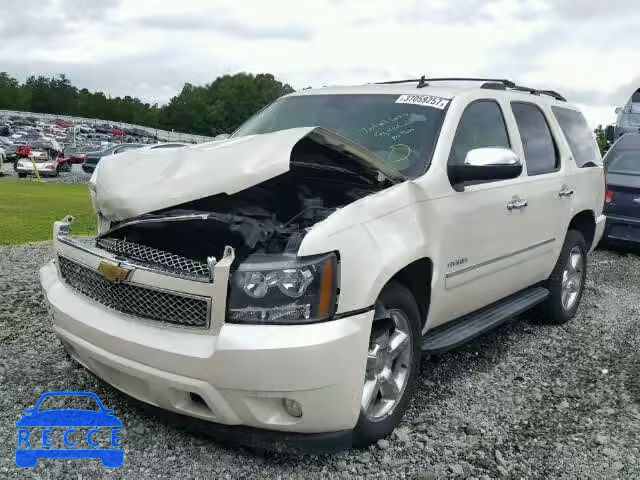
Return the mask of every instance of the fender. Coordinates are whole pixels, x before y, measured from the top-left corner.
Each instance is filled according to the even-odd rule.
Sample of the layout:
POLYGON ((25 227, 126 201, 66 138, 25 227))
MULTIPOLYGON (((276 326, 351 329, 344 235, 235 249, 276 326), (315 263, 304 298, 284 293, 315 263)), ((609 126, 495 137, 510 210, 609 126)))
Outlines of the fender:
POLYGON ((340 294, 337 313, 344 313, 372 306, 386 283, 400 270, 414 261, 426 257, 434 258, 434 253, 423 228, 430 205, 421 187, 412 182, 406 182, 350 204, 314 226, 302 242, 299 252, 301 256, 337 251, 340 258, 340 294))

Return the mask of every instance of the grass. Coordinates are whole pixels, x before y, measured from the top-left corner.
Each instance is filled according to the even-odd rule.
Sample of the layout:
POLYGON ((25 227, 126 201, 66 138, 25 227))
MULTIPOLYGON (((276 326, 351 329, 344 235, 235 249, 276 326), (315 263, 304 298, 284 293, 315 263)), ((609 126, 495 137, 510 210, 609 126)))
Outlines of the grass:
POLYGON ((16 245, 39 241, 50 240, 52 236, 53 222, 61 219, 67 215, 71 215, 77 218, 72 228, 74 234, 81 235, 93 235, 96 231, 96 217, 93 211, 87 185, 75 184, 45 183, 27 180, 7 180, 0 181, 0 245, 16 245))

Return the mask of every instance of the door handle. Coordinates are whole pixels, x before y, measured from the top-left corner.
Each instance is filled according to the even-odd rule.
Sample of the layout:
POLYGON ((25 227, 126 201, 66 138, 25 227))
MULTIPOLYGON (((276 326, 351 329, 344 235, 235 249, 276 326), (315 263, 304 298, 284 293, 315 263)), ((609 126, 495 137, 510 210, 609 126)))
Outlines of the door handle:
POLYGON ((512 200, 507 203, 507 208, 509 211, 522 209, 528 206, 528 204, 527 200, 519 198, 520 197, 514 197, 512 200))
POLYGON ((562 197, 569 197, 573 195, 574 194, 574 190, 571 188, 567 186, 563 186, 559 193, 559 196, 562 197))

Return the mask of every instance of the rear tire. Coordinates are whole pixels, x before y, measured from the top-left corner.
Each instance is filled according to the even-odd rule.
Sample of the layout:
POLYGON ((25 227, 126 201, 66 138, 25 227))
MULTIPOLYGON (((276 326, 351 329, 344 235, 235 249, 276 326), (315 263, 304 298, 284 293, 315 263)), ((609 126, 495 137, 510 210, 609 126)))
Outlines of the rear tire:
POLYGON ((542 306, 541 312, 543 316, 542 321, 553 324, 561 324, 565 323, 575 316, 584 290, 586 276, 587 256, 588 248, 582 234, 575 230, 569 230, 555 266, 549 278, 544 285, 551 293, 542 306))
POLYGON ((381 312, 374 321, 371 333, 364 387, 359 418, 353 432, 353 444, 357 447, 364 447, 390 434, 400 422, 409 402, 419 369, 421 356, 421 324, 419 310, 415 299, 409 290, 398 282, 391 281, 382 291, 376 303, 376 312, 381 312), (366 396, 371 390, 372 381, 376 385, 379 377, 384 377, 387 371, 391 380, 382 380, 383 384, 374 395, 366 396), (400 342, 401 334, 407 334, 406 343, 400 342), (367 402, 364 398, 373 398, 373 402, 367 402), (387 348, 379 348, 388 341, 387 348), (393 348, 402 344, 406 347, 393 348), (366 410, 364 404, 370 405, 366 410), (377 349, 378 355, 373 354, 377 349))
POLYGON ((26 178, 27 174, 25 173, 18 173, 18 177, 21 178, 26 178))

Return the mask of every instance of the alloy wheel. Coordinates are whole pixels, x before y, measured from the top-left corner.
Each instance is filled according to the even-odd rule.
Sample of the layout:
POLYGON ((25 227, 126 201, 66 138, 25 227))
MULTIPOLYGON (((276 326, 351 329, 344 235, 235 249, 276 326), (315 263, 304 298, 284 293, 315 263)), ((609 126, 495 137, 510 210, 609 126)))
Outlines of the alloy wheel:
POLYGON ((378 422, 391 415, 402 396, 407 385, 410 374, 413 344, 411 337, 411 331, 408 318, 400 309, 390 309, 385 312, 393 322, 390 328, 381 331, 373 328, 367 359, 365 379, 361 405, 363 413, 368 420, 378 422))
POLYGON ((561 296, 562 307, 566 310, 570 310, 575 304, 580 294, 582 286, 583 279, 584 261, 582 251, 579 246, 574 246, 570 252, 562 275, 561 296))

